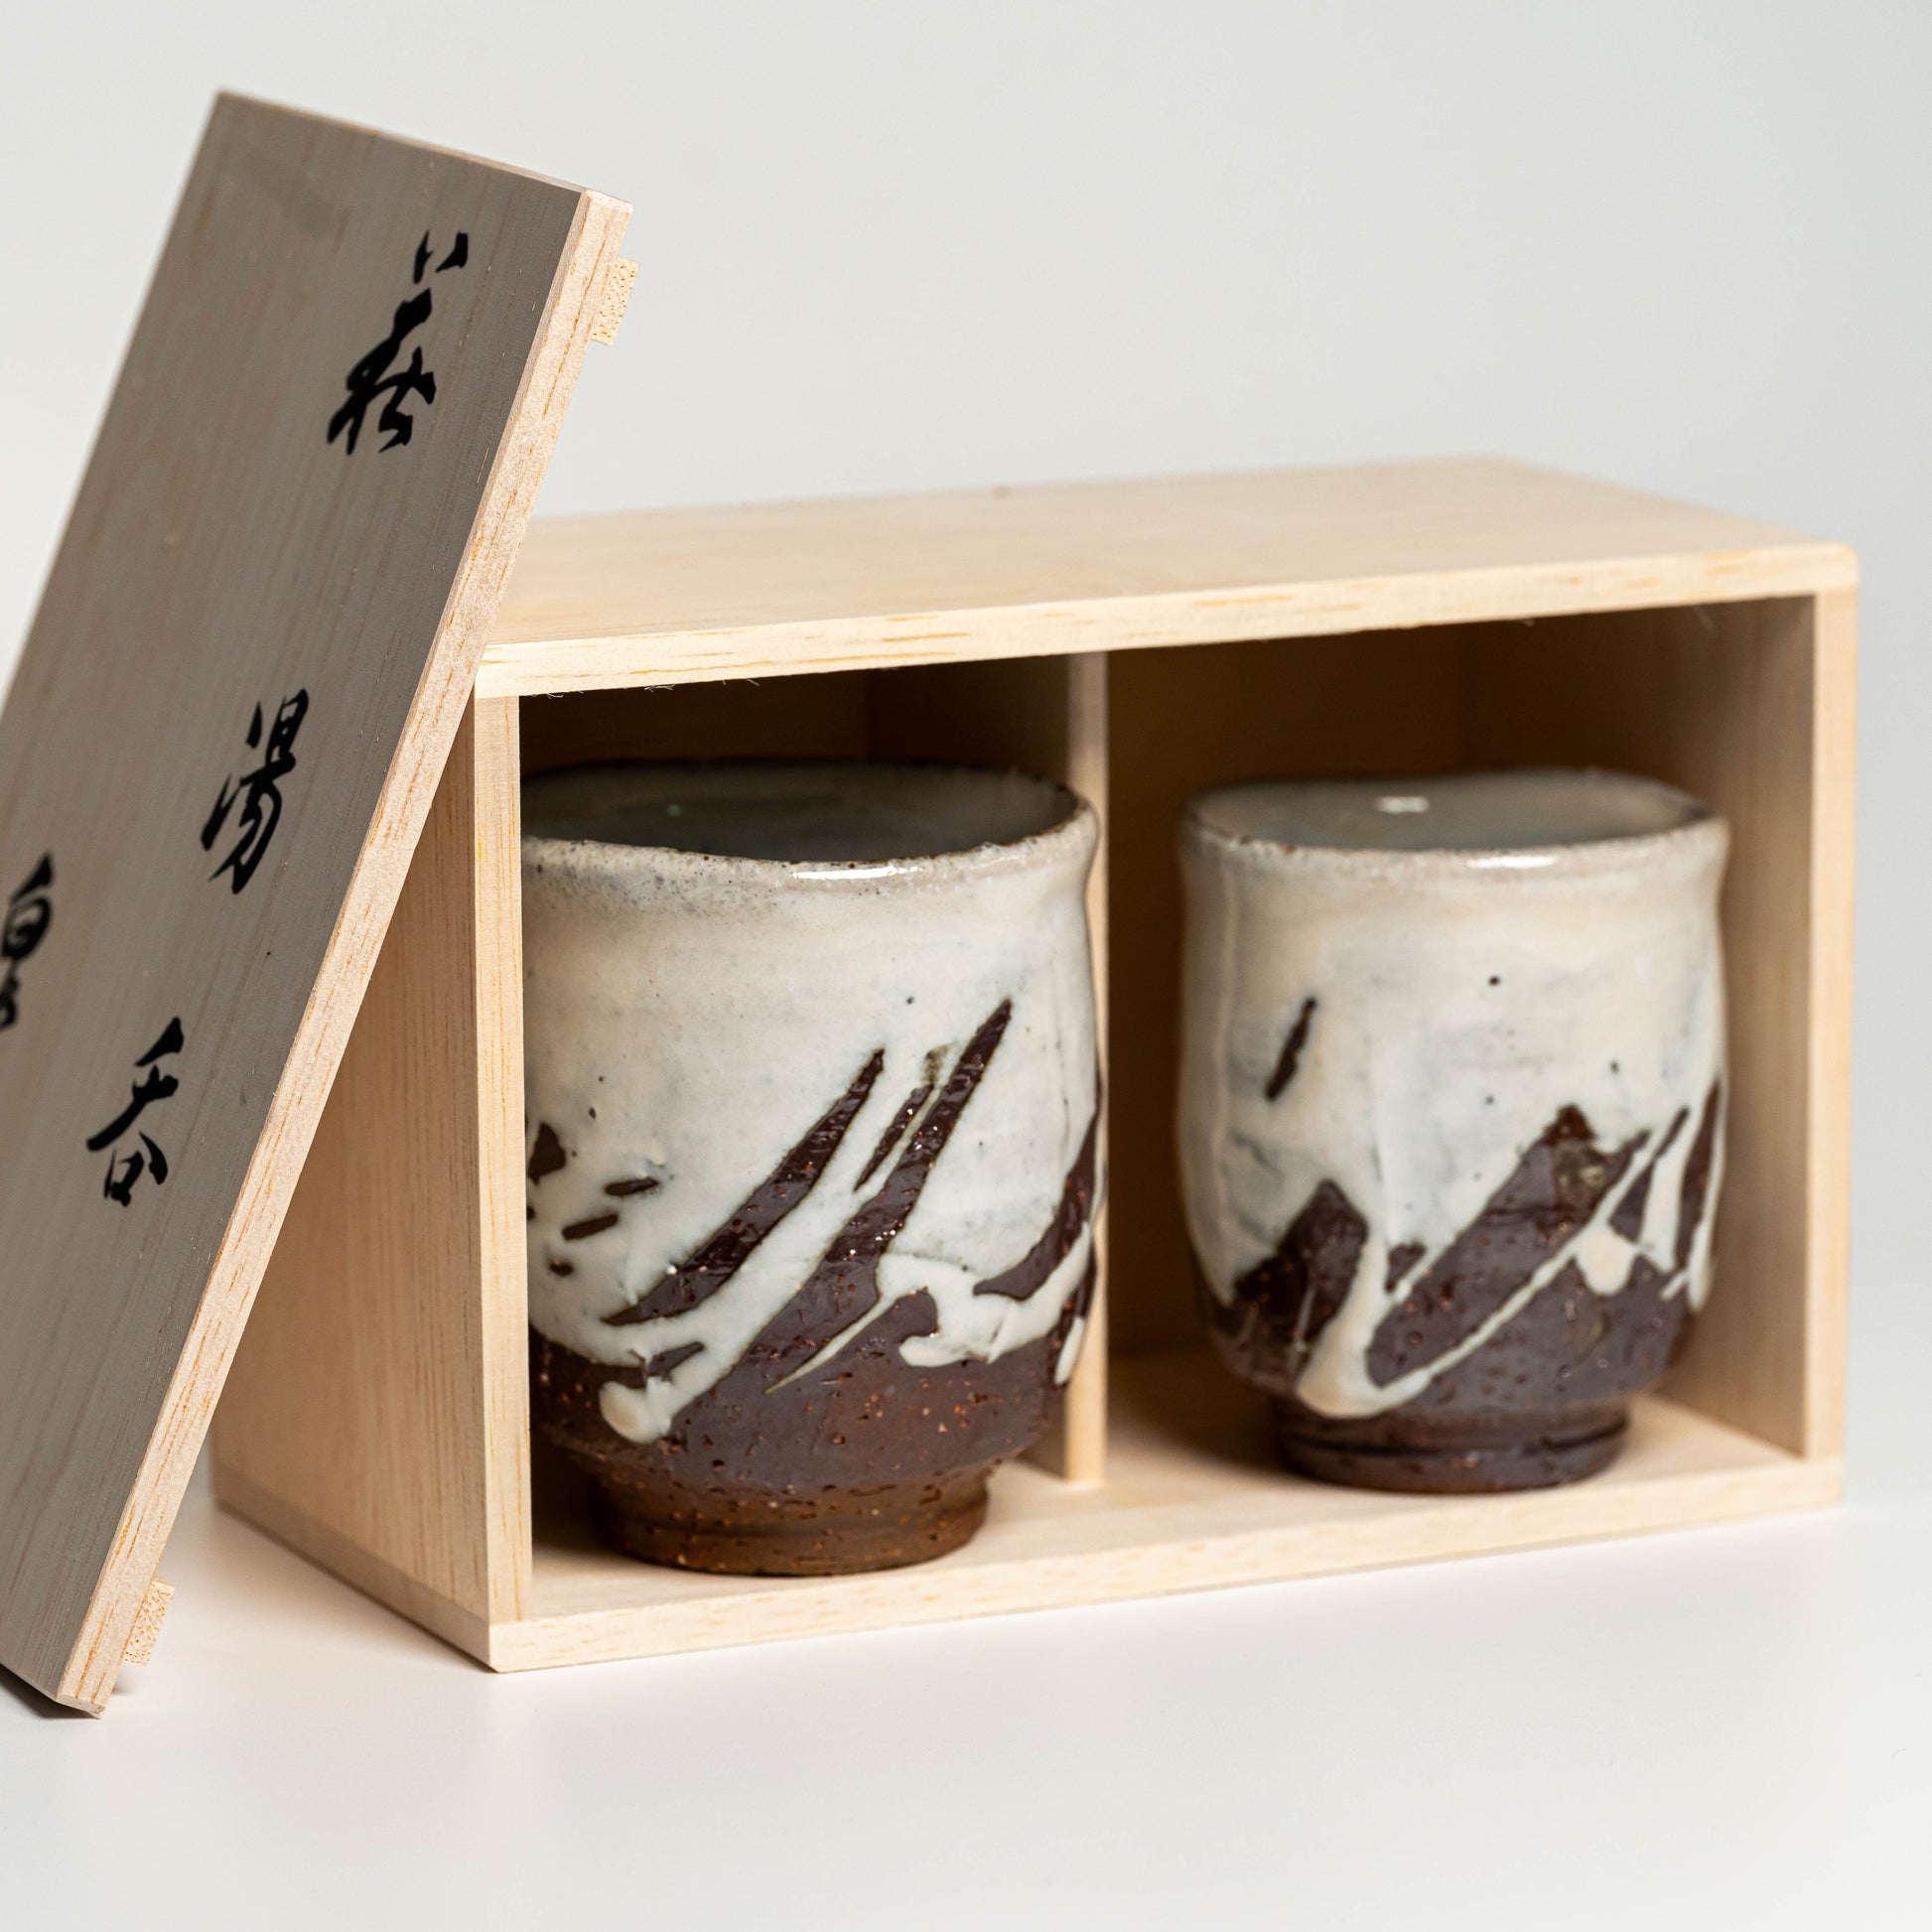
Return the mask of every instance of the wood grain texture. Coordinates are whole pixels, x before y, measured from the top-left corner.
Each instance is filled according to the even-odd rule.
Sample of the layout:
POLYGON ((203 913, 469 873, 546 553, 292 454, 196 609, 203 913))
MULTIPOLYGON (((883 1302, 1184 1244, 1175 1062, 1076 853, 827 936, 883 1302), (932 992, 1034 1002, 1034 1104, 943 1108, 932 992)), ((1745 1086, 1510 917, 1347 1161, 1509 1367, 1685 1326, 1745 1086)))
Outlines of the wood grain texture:
POLYGON ((123 1664, 147 1665, 152 1661, 168 1607, 174 1594, 174 1587, 156 1577, 145 1593, 129 1635, 122 1659, 123 1664))
POLYGON ((1823 1505, 1837 1496, 1842 1475, 1835 1459, 1803 1460, 1662 1398, 1639 1403, 1628 1449, 1609 1471, 1578 1486, 1499 1497, 1431 1498, 1352 1491, 1287 1476, 1268 1459, 1262 1407, 1203 1355, 1189 1353, 1116 1364, 1108 1482, 1084 1489, 1023 1462, 996 1473, 988 1524, 965 1550, 916 1569, 820 1582, 709 1578, 629 1563, 601 1549, 582 1516, 541 1510, 529 1617, 489 1632, 488 1661, 498 1669, 516 1670, 1218 1587, 1666 1529, 1823 1505))
POLYGON ((333 1078, 460 716, 600 302, 627 209, 572 187, 253 103, 222 98, 192 172, 0 722, 0 873, 9 884, 54 855, 54 923, 22 973, 19 1022, 0 1037, 0 1221, 9 1261, 0 1289, 0 1661, 60 1701, 98 1711, 111 1686, 333 1078), (251 763, 250 715, 308 693, 272 848, 245 892, 220 873, 198 837, 221 789, 251 763), (325 430, 346 397, 345 373, 394 327, 417 277, 435 300, 413 333, 437 391, 408 401, 409 443, 382 449, 375 402, 352 455, 325 430), (143 1078, 135 1063, 179 1017, 184 1044, 155 1062, 180 1084, 139 1120, 165 1151, 124 1207, 103 1196, 106 1152, 86 1145, 143 1078))
POLYGON ((281 1543, 454 1646, 484 1662, 487 1658, 489 1620, 389 1562, 325 1519, 256 1484, 230 1466, 221 1478, 219 1502, 281 1543))
POLYGON ((411 1614, 448 1632, 520 1615, 526 1594, 530 1546, 522 1166, 523 1150, 515 701, 480 701, 461 730, 213 1424, 213 1476, 218 1499, 274 1532, 290 1510, 372 1561, 410 1592, 411 1614))
POLYGON ((1844 547, 1572 477, 1496 461, 1446 461, 1163 481, 547 519, 532 528, 486 651, 479 688, 492 695, 955 660, 1324 634, 1414 625, 1808 594, 1853 584, 1856 562, 1844 547))
POLYGON ((1851 589, 1825 593, 1814 600, 1812 637, 1812 818, 1810 833, 1807 1117, 1806 1381, 1801 1445, 1808 1454, 1829 1455, 1843 1451, 1848 1349, 1852 1205, 1852 1090, 1857 725, 1857 593, 1851 589))
POLYGON ((615 345, 623 320, 638 272, 638 263, 621 257, 613 266, 605 287, 605 292, 592 331, 592 340, 603 345, 615 345))
POLYGON ((865 758, 868 750, 869 674, 849 672, 782 683, 726 682, 523 699, 520 705, 522 767, 526 775, 568 764, 621 759, 773 757, 865 758))

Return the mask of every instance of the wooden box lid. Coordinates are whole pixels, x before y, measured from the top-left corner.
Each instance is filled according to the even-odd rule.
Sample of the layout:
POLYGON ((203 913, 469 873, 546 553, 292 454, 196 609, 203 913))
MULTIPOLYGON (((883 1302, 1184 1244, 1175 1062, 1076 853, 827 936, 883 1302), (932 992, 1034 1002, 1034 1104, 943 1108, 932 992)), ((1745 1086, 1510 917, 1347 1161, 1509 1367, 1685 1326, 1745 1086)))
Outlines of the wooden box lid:
POLYGON ((131 1647, 158 1560, 317 1123, 461 716, 581 359, 607 298, 620 291, 623 204, 515 170, 225 95, 214 105, 0 721, 0 1662, 59 1701, 97 1711, 131 1647))

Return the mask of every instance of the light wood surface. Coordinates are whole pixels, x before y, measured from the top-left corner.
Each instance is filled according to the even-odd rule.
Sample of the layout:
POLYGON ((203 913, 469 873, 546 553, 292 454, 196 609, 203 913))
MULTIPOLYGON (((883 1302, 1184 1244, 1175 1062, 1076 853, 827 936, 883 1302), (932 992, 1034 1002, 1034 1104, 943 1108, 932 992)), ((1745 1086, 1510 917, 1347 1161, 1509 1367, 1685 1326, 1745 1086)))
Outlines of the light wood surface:
POLYGON ((0 1041, 0 1661, 58 1700, 98 1711, 112 1684, 327 1094, 459 720, 598 308, 627 210, 574 187, 226 97, 196 161, 0 722, 0 891, 53 854, 54 921, 20 978, 19 1019, 0 1041), (306 692, 272 844, 251 882, 218 868, 247 823, 243 800, 211 852, 202 834, 220 795, 276 750, 277 711, 306 692), (371 397, 354 452, 328 436, 353 371, 426 290, 434 304, 409 330, 436 392, 371 397), (114 1148, 87 1144, 148 1083, 152 1103, 114 1148), (410 441, 385 449, 390 403, 411 419, 410 441), (124 1207, 103 1192, 116 1171, 130 1191, 124 1207))
POLYGON ((146 1665, 152 1661, 166 1613, 174 1593, 174 1587, 157 1578, 149 1586, 130 1631, 122 1659, 123 1664, 146 1665))
POLYGON ((1202 1355, 1188 1353, 1115 1365, 1109 1480, 1099 1487, 1077 1487, 1022 1462, 997 1473, 988 1524, 968 1547, 929 1566, 823 1583, 708 1578, 632 1563, 602 1550, 566 1496, 541 1509, 529 1618, 489 1633, 488 1661, 499 1670, 523 1669, 1217 1587, 1672 1528, 1823 1505, 1840 1492, 1835 1459, 1803 1460, 1662 1398, 1639 1403, 1631 1444, 1611 1470, 1579 1486, 1499 1497, 1441 1498, 1380 1495, 1306 1482, 1268 1462, 1261 1407, 1202 1355))
MULTIPOLYGON (((1088 921, 1094 957, 1096 1013, 1103 1091, 1103 1123, 1111 1106, 1110 918, 1111 802, 1108 658, 1100 654, 1084 654, 1066 659, 1068 712, 1064 780, 1092 804, 1100 816, 1102 833, 1088 887, 1088 921)), ((1097 1277, 1082 1353, 1066 1389, 1057 1472, 1070 1483, 1097 1483, 1105 1478, 1108 1436, 1110 1219, 1108 1186, 1095 1210, 1094 1243, 1097 1277)))
POLYGON ((524 1285, 522 1074, 515 701, 479 701, 459 733, 354 1030, 213 1423, 213 1477, 219 1499, 271 1527, 290 1509, 378 1566, 418 1618, 447 1632, 521 1615, 529 1571, 527 1357, 524 1285))
POLYGON ((1842 1452, 1845 1438, 1852 1212, 1852 1092, 1857 727, 1857 592, 1840 589, 1815 599, 1812 634, 1812 780, 1809 895, 1808 1060, 1806 1079, 1806 1372, 1802 1445, 1809 1454, 1842 1452))
POLYGON ((615 345, 623 320, 638 272, 638 263, 621 258, 612 265, 598 313, 591 332, 592 340, 602 345, 615 345))
POLYGON ((480 686, 487 694, 527 693, 948 660, 1323 634, 1412 625, 1807 594, 1854 583, 1849 550, 1729 516, 1521 465, 1481 460, 546 519, 532 527, 486 651, 480 686))
MULTIPOLYGON (((1255 598, 1194 592, 1178 648, 1172 601, 1129 635, 1122 583, 1202 568, 1202 544, 1172 537, 1195 491, 1248 490, 1258 480, 1129 488, 1142 513, 1092 564, 946 522, 943 543, 912 514, 895 569, 954 602, 1053 572, 1114 651, 1046 654, 990 602, 951 635, 910 636, 854 614, 872 641, 843 659, 800 658, 785 608, 860 594, 868 544, 878 591, 879 506, 827 505, 816 548, 803 511, 790 550, 763 540, 794 511, 692 513, 731 541, 680 543, 678 516, 617 520, 652 535, 665 627, 652 635, 647 675, 520 702, 520 762, 529 770, 590 758, 728 755, 925 756, 1011 762, 1067 778, 1102 806, 1105 837, 1091 902, 1109 1031, 1110 1191, 1105 1223, 1114 1352, 1091 1346, 1070 1398, 1059 1451, 1001 1472, 987 1531, 939 1566, 816 1585, 693 1578, 611 1557, 588 1536, 571 1481, 539 1460, 534 1491, 523 1481, 521 1236, 479 1269, 475 1319, 495 1370, 460 1376, 467 1453, 502 1457, 478 1489, 500 1500, 500 1536, 464 1500, 453 1537, 418 1493, 442 1449, 398 1439, 368 1468, 396 1493, 357 1514, 294 1452, 272 1469, 273 1404, 328 1354, 327 1387, 360 1430, 396 1387, 393 1367, 358 1368, 354 1352, 383 1319, 354 1299, 335 1332, 284 1330, 255 1390, 245 1458, 220 1435, 223 1500, 454 1643, 506 1669, 1281 1578, 1707 1522, 1822 1503, 1838 1493, 1844 1346, 1854 563, 1844 550, 1501 465, 1331 474, 1300 502, 1311 552, 1331 544, 1330 590, 1378 543, 1395 573, 1350 603, 1290 600, 1253 635, 1255 598), (1179 800, 1204 784, 1285 771, 1436 769, 1533 759, 1612 763, 1686 783, 1727 811, 1737 838, 1724 908, 1731 987, 1732 1135, 1716 1295, 1668 1399, 1640 1403, 1631 1449, 1608 1474, 1567 1489, 1493 1499, 1385 1498, 1298 1482, 1267 1463, 1252 1400, 1183 1344, 1197 1333, 1172 1155, 1174 985, 1179 924, 1172 837, 1179 800), (755 617, 721 649, 679 656, 694 599, 728 590, 755 617), (1521 501, 1508 528, 1466 526, 1449 512, 1472 491, 1488 516, 1521 501), (467 1582, 436 1566, 446 1543, 473 1551, 467 1582), (738 674, 875 662, 889 663, 759 682, 738 674), (1410 523, 1377 532, 1374 506, 1410 523)), ((488 936, 489 906, 512 896, 499 842, 495 862, 478 844, 466 905, 424 918, 425 946, 457 915, 513 986, 514 917, 488 936)), ((337 1102, 437 1110, 453 1074, 401 1094, 380 1053, 346 1065, 337 1102)), ((520 1159, 501 1123, 452 1211, 480 1226, 489 1185, 520 1193, 520 1159)), ((496 1034, 494 1092, 514 1104, 514 1015, 472 1001, 468 1015, 496 1034)), ((342 1296, 340 1266, 299 1264, 309 1294, 342 1296)), ((423 1320, 414 1344, 431 1366, 459 1352, 423 1320)), ((398 954, 397 1012, 426 968, 398 954)), ((395 1145, 414 1147, 424 1128, 391 1124, 395 1145)), ((457 1101, 482 1120, 483 1082, 457 1101)), ((457 976, 467 1000, 482 951, 457 976)), ((1308 478, 1260 480, 1295 494, 1308 478)), ((565 658, 539 660, 568 688, 565 658)))

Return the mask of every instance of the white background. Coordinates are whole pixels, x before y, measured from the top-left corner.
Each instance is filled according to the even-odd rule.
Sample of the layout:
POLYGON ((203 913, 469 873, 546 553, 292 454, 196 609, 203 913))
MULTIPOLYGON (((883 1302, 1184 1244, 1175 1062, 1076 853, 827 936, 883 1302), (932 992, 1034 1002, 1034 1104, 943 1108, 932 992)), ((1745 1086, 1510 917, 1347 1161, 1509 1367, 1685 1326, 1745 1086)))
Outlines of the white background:
POLYGON ((1591 473, 1854 542, 1865 560, 1853 1501, 1834 1517, 1092 1612, 498 1682, 195 1501, 165 1568, 183 1587, 159 1657, 99 1726, 0 1696, 0 1925, 1687 1925, 1915 1922, 1932 1773, 1926 1679, 1932 1461, 1917 1430, 1925 1355, 1923 877, 1928 488, 1932 12, 1913 4, 1336 1, 1182 5, 831 0, 112 5, 0 0, 0 663, 22 636, 211 90, 223 84, 521 163, 633 200, 640 284, 620 347, 591 357, 543 498, 550 510, 1493 451, 1591 473))

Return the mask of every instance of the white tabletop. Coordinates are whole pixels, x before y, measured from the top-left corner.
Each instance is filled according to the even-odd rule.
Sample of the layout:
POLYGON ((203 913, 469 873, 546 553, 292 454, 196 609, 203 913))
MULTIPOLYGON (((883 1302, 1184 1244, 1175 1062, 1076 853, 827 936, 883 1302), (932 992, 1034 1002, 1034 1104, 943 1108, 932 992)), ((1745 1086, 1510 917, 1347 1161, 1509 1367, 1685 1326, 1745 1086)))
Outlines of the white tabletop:
POLYGON ((1920 1839, 1931 1812, 1932 1459, 1916 1394, 1932 1326, 1923 1294, 1873 1291, 1859 1302, 1851 1501, 1834 1512, 1628 1542, 1165 1600, 499 1679, 213 1508, 198 1482, 163 1566, 179 1590, 152 1667, 127 1671, 104 1721, 57 1714, 6 1678, 0 1704, 0 1925, 62 1927, 669 1927, 1242 1926, 1449 1928, 1904 1925, 1924 1906, 1920 1839))

